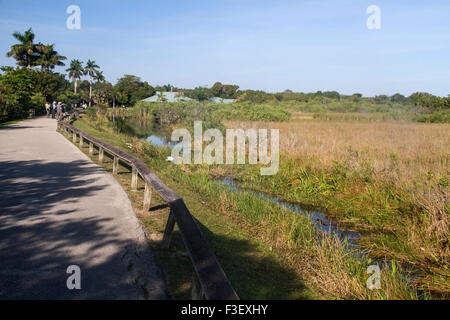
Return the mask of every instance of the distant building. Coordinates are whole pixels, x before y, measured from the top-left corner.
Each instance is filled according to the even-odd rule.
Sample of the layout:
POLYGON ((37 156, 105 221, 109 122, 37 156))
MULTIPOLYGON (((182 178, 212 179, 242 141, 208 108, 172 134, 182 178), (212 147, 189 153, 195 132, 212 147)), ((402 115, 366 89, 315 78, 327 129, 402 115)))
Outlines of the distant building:
POLYGON ((233 103, 237 101, 236 99, 225 99, 218 97, 214 97, 209 99, 210 102, 218 103, 222 103, 226 104, 233 103))
MULTIPOLYGON (((193 99, 184 96, 183 93, 179 92, 161 92, 157 91, 156 94, 150 97, 143 100, 143 101, 148 102, 185 102, 193 100, 193 99)), ((235 99, 225 99, 218 97, 213 97, 208 100, 209 102, 218 103, 222 103, 227 104, 232 103, 238 101, 235 99)))
POLYGON ((143 101, 148 102, 184 102, 192 100, 191 98, 186 97, 180 92, 161 92, 157 91, 156 94, 150 97, 143 100, 143 101))

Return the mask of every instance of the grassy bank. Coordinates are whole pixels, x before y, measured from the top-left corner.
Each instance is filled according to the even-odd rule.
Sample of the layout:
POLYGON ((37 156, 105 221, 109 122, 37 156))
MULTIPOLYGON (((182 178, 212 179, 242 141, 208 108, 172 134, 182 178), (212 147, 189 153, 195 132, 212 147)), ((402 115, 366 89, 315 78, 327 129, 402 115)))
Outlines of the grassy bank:
POLYGON ((0 128, 15 124, 20 122, 24 120, 25 119, 19 119, 17 120, 8 121, 4 122, 0 122, 0 128))
MULTIPOLYGON (((355 252, 336 239, 323 236, 315 227, 309 217, 296 215, 250 193, 239 194, 216 182, 211 178, 223 175, 234 168, 207 166, 177 166, 163 161, 169 150, 159 149, 138 139, 115 133, 110 128, 96 125, 95 129, 84 117, 73 124, 82 130, 141 158, 169 186, 182 196, 193 214, 198 221, 201 228, 240 297, 246 299, 410 299, 416 296, 407 288, 405 278, 394 268, 384 268, 381 277, 382 290, 370 290, 366 288, 367 274, 367 267, 372 263, 370 259, 358 257, 355 252)), ((168 253, 158 248, 157 241, 160 237, 166 217, 164 210, 147 213, 143 212, 137 194, 129 192, 137 213, 154 242, 159 258, 167 273, 172 293, 178 297, 186 297, 190 275, 187 259, 179 239, 168 253)), ((123 182, 125 190, 130 191, 126 184, 129 179, 125 177, 123 182)), ((129 173, 125 172, 118 176, 119 181, 129 173)))

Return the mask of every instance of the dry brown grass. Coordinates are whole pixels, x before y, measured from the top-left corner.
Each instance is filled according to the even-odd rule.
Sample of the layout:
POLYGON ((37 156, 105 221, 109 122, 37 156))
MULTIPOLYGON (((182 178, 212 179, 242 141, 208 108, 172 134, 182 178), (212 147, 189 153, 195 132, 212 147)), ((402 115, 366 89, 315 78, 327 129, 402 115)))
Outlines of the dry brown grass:
MULTIPOLYGON (((380 211, 387 215, 383 226, 377 225, 377 232, 384 230, 399 237, 399 245, 385 245, 382 240, 377 242, 370 236, 363 242, 366 247, 384 257, 393 258, 405 263, 410 263, 427 273, 420 285, 437 292, 448 294, 450 290, 448 283, 450 272, 450 239, 449 191, 448 182, 450 178, 450 124, 425 124, 402 122, 326 122, 312 119, 312 121, 272 122, 253 122, 231 121, 226 123, 227 127, 236 128, 271 128, 280 130, 280 142, 281 160, 292 160, 300 165, 284 175, 293 179, 298 176, 300 170, 307 168, 310 172, 331 171, 336 162, 345 163, 348 172, 361 172, 370 168, 370 183, 358 180, 352 181, 335 196, 341 201, 347 201, 347 206, 362 212, 350 219, 359 219, 360 227, 365 223, 361 217, 368 215, 379 216, 380 211), (403 216, 398 213, 398 220, 394 220, 390 214, 397 211, 401 204, 403 210, 414 212, 415 214, 403 216), (396 200, 386 198, 380 190, 394 190, 396 200), (395 225, 394 221, 401 221, 401 225, 395 225)), ((368 225, 366 230, 370 230, 372 226, 368 225)), ((385 196, 391 191, 384 191, 385 196)))
POLYGON ((450 148, 450 124, 429 124, 386 122, 373 123, 339 122, 306 121, 290 122, 254 122, 228 121, 227 126, 237 128, 272 128, 280 130, 280 148, 281 152, 293 157, 310 158, 316 159, 318 165, 325 166, 333 165, 333 161, 343 161, 351 157, 373 161, 374 170, 379 173, 390 171, 394 165, 393 161, 397 161, 397 167, 401 172, 404 179, 409 180, 415 178, 419 174, 431 172, 435 175, 447 176, 449 172, 450 148))
POLYGON ((280 130, 280 150, 283 155, 289 158, 300 159, 309 165, 320 169, 333 167, 335 162, 347 162, 349 167, 354 170, 358 170, 368 164, 373 168, 373 177, 379 181, 388 181, 405 190, 433 214, 430 218, 430 228, 442 235, 448 232, 448 226, 443 219, 444 205, 449 203, 449 188, 435 188, 450 177, 450 124, 430 124, 387 122, 382 123, 332 122, 310 121, 270 123, 266 122, 252 122, 230 121, 227 126, 235 128, 272 128, 280 130))

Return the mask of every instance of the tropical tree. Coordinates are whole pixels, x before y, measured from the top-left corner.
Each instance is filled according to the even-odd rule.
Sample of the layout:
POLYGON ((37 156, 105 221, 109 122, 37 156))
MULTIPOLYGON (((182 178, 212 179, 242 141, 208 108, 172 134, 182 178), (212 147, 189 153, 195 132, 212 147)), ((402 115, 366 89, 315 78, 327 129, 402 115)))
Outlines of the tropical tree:
POLYGON ((26 69, 22 68, 15 69, 10 69, 4 74, 0 75, 0 95, 2 102, 0 106, 0 114, 8 116, 9 119, 20 118, 31 104, 31 97, 35 92, 33 86, 33 73, 26 69))
POLYGON ((84 70, 82 66, 82 62, 81 62, 78 60, 72 60, 70 64, 70 67, 67 69, 65 70, 68 72, 69 76, 72 80, 74 83, 74 92, 76 95, 77 91, 77 82, 84 74, 84 70))
POLYGON ((113 101, 113 94, 114 96, 113 89, 113 85, 110 83, 106 81, 102 81, 100 82, 96 82, 93 87, 93 99, 105 105, 110 105, 110 98, 112 103, 113 101))
POLYGON ((96 87, 97 94, 93 96, 97 96, 97 100, 103 99, 103 102, 105 97, 107 101, 107 93, 105 92, 105 88, 108 86, 101 86, 101 84, 105 82, 105 78, 102 71, 97 71, 92 78, 92 79, 95 83, 95 88, 92 84, 91 86, 94 90, 96 87))
POLYGON ((210 92, 213 97, 220 97, 226 99, 230 99, 235 97, 236 93, 239 88, 239 86, 235 85, 223 85, 221 82, 217 82, 211 87, 210 92))
POLYGON ((56 73, 43 71, 32 70, 33 72, 33 86, 35 90, 41 93, 49 102, 57 100, 57 97, 64 92, 70 90, 71 84, 65 77, 63 74, 56 73))
POLYGON ((205 87, 196 87, 191 93, 191 97, 199 101, 204 101, 211 97, 211 95, 209 89, 205 87))
POLYGON ((64 56, 59 55, 57 51, 54 50, 54 44, 50 44, 52 45, 46 45, 38 48, 38 51, 40 54, 39 58, 36 60, 36 64, 41 66, 41 70, 49 72, 52 70, 57 66, 65 66, 65 65, 62 61, 68 59, 64 56))
POLYGON ((91 106, 92 90, 92 86, 94 78, 99 71, 98 69, 100 68, 94 61, 90 60, 88 60, 85 68, 84 74, 89 76, 90 78, 90 82, 89 80, 90 85, 89 94, 89 107, 91 106))
POLYGON ((401 94, 397 93, 392 96, 391 97, 391 101, 394 102, 402 103, 403 102, 406 100, 406 97, 401 94))
POLYGON ((39 56, 39 51, 43 49, 44 45, 40 44, 42 43, 36 44, 34 43, 35 35, 30 28, 22 34, 18 32, 13 33, 14 38, 20 42, 12 46, 10 51, 5 55, 8 57, 13 57, 17 62, 18 66, 26 67, 29 69, 36 65, 36 61, 38 60, 39 56))
POLYGON ((132 106, 141 100, 149 97, 154 95, 155 89, 150 85, 146 82, 142 82, 140 78, 136 76, 130 75, 125 75, 119 79, 114 87, 115 91, 117 100, 120 104, 127 106, 132 106))
POLYGON ((96 83, 100 83, 105 81, 105 78, 102 71, 97 71, 94 76, 93 79, 96 83))

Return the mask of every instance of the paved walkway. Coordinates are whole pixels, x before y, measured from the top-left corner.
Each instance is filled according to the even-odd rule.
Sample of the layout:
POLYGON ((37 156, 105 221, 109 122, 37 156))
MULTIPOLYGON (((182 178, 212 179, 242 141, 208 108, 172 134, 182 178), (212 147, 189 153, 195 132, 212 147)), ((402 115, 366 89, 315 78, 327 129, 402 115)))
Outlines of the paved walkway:
POLYGON ((163 277, 126 194, 117 181, 56 131, 55 119, 38 118, 0 129, 0 299, 167 299, 163 277), (81 290, 69 290, 66 283, 71 274, 65 273, 70 265, 78 265, 81 270, 81 290))

